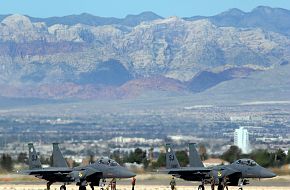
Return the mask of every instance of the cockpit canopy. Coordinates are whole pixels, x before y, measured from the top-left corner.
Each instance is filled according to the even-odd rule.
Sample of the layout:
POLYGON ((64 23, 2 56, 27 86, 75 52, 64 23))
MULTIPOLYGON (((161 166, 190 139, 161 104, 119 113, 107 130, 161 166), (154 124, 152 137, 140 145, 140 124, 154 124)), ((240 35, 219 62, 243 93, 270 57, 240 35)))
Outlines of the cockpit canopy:
POLYGON ((248 159, 240 159, 238 160, 234 163, 241 165, 245 165, 253 167, 253 166, 257 166, 258 165, 254 160, 248 159))
POLYGON ((97 163, 100 164, 112 166, 119 166, 119 164, 115 161, 111 159, 107 158, 102 158, 98 160, 97 163))

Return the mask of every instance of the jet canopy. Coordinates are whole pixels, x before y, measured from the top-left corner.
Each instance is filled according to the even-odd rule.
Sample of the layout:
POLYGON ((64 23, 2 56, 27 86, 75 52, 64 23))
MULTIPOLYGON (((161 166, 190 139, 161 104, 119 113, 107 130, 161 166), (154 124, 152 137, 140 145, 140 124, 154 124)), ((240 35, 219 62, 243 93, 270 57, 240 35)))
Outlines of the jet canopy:
POLYGON ((112 166, 119 166, 119 164, 115 161, 111 159, 107 158, 102 158, 98 160, 97 163, 100 164, 112 166))
POLYGON ((253 166, 251 167, 256 166, 258 165, 254 160, 248 159, 240 159, 236 161, 236 164, 242 165, 253 166))

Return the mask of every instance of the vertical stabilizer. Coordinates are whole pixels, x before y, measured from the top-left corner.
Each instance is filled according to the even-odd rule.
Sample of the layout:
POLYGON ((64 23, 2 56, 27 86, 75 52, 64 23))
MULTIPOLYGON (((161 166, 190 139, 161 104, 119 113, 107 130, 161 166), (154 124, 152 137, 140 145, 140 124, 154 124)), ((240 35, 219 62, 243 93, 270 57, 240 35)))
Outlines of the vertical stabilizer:
POLYGON ((176 168, 180 168, 180 165, 175 154, 175 152, 174 152, 171 144, 166 144, 166 168, 169 169, 176 168))
POLYGON ((53 143, 53 151, 52 155, 53 161, 53 167, 68 167, 67 163, 62 154, 59 148, 58 143, 53 143))
POLYGON ((42 168, 40 160, 37 154, 33 144, 31 143, 28 144, 29 154, 29 161, 28 159, 29 165, 29 169, 33 170, 34 169, 38 169, 42 168))
POLYGON ((194 143, 190 143, 189 146, 189 163, 191 167, 204 167, 204 166, 201 159, 199 154, 198 153, 196 148, 196 144, 194 143))

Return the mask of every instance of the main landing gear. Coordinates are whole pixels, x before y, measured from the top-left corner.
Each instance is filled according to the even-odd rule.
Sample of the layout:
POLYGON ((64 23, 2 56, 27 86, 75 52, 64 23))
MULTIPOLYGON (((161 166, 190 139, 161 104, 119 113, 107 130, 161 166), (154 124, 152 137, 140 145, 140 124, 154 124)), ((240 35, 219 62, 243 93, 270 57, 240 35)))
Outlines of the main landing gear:
MULTIPOLYGON (((47 182, 47 190, 50 190, 50 186, 54 183, 53 182, 49 182, 51 181, 47 182)), ((65 184, 60 186, 60 190, 66 190, 66 188, 65 184)))
MULTIPOLYGON (((79 188, 79 190, 86 190, 86 186, 82 185, 80 185, 79 188)), ((89 185, 91 189, 92 190, 94 190, 94 184, 90 183, 89 185)))
POLYGON ((199 185, 198 188, 198 190, 205 190, 205 189, 204 185, 199 185))
POLYGON ((239 184, 239 189, 237 190, 243 190, 244 180, 243 178, 239 184))
POLYGON ((221 184, 218 185, 218 190, 224 190, 224 186, 221 184))
POLYGON ((240 183, 239 184, 239 189, 237 190, 243 190, 243 186, 249 184, 249 180, 247 179, 241 179, 240 183))
POLYGON ((66 190, 66 186, 65 185, 61 185, 63 186, 60 186, 60 190, 66 190))
POLYGON ((204 183, 205 185, 205 181, 204 180, 200 181, 202 182, 202 184, 198 186, 198 190, 205 190, 204 183))
POLYGON ((47 182, 47 190, 50 190, 50 186, 54 183, 53 182, 49 182, 51 181, 47 182))
POLYGON ((218 186, 218 190, 228 190, 228 186, 227 185, 219 184, 218 186))
POLYGON ((99 184, 100 190, 105 190, 106 183, 106 179, 103 179, 99 181, 99 184))
POLYGON ((79 186, 79 190, 86 190, 86 186, 79 186))
POLYGON ((90 183, 91 190, 94 190, 94 187, 92 183, 90 183))

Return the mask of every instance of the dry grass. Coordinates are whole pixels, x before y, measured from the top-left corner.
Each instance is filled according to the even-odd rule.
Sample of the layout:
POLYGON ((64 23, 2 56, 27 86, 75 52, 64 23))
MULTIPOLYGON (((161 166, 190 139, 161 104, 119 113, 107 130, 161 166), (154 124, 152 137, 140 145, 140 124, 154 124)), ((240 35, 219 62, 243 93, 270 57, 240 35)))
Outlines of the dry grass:
POLYGON ((39 179, 34 177, 35 176, 22 175, 9 174, 5 175, 0 175, 0 182, 16 182, 14 181, 21 182, 33 182, 40 181, 39 179))
POLYGON ((280 168, 272 168, 271 170, 275 173, 280 176, 286 175, 290 175, 290 169, 288 168, 285 167, 287 166, 280 168))

